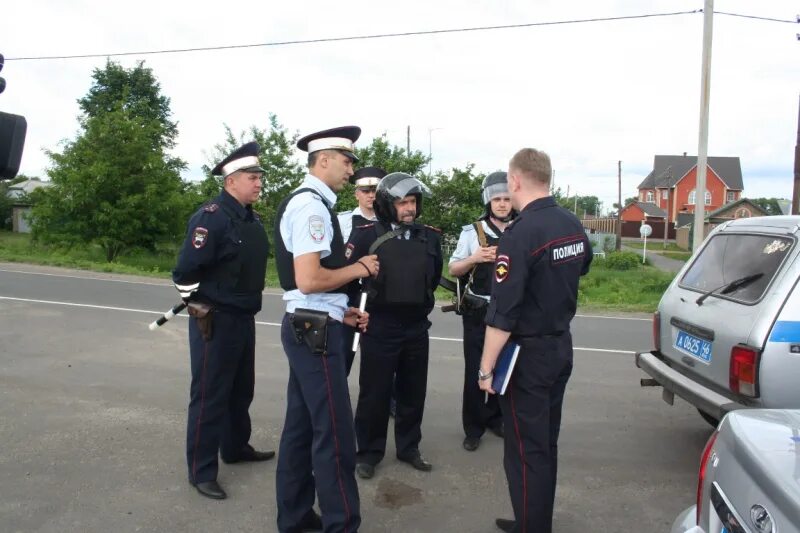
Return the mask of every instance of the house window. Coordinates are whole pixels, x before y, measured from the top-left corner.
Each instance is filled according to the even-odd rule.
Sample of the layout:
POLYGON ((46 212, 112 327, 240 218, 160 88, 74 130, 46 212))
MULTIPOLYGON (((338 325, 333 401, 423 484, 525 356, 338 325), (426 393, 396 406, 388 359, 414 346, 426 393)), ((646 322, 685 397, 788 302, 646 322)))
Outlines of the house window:
POLYGON ((711 203, 711 193, 708 191, 706 191, 705 194, 705 205, 710 205, 711 203))
POLYGON ((646 199, 645 201, 649 203, 653 203, 653 192, 651 191, 647 191, 646 195, 646 199))
POLYGON ((728 191, 727 194, 727 203, 731 203, 731 202, 735 201, 735 192, 731 191, 728 191))
POLYGON ((696 196, 696 190, 691 190, 688 196, 688 203, 689 205, 693 205, 695 204, 696 196))
POLYGON ((662 198, 665 200, 667 200, 669 196, 669 191, 666 189, 662 191, 662 198))

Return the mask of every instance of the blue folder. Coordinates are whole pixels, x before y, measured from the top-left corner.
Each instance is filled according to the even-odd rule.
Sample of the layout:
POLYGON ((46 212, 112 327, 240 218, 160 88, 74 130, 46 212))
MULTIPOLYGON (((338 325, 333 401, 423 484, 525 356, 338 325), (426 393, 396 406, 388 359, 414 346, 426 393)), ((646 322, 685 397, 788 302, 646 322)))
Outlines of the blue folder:
POLYGON ((495 364, 493 380, 492 381, 492 389, 499 394, 504 394, 510 381, 513 370, 520 348, 518 344, 512 341, 508 341, 504 346, 499 355, 495 364))

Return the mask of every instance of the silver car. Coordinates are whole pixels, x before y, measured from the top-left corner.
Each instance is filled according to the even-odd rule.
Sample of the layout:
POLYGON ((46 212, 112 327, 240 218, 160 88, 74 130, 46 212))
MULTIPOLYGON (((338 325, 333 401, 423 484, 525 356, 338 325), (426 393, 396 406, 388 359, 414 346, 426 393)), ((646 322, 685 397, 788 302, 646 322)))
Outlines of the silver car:
POLYGON ((725 416, 709 440, 701 457, 698 479, 696 504, 679 515, 672 527, 672 533, 787 533, 800 532, 800 410, 770 410, 737 410, 725 416))
POLYGON ((797 286, 800 273, 798 237, 800 216, 777 216, 740 219, 722 224, 711 233, 697 252, 678 274, 663 295, 653 319, 654 350, 636 354, 636 364, 651 377, 642 380, 643 385, 663 386, 663 399, 671 404, 676 394, 696 407, 709 422, 715 425, 727 412, 743 407, 800 408, 800 290, 797 286))

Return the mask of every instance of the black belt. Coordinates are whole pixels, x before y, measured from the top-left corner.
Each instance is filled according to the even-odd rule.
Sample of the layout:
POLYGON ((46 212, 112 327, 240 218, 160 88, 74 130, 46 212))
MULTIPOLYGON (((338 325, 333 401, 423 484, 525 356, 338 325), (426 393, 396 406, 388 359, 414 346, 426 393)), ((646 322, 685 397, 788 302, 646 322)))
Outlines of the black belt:
MULTIPOLYGON (((328 316, 327 321, 328 324, 340 324, 343 323, 339 321, 328 316)), ((289 320, 293 320, 294 316, 294 313, 286 313, 287 317, 289 320)))
POLYGON ((511 339, 519 343, 525 342, 526 340, 545 339, 550 339, 559 338, 565 335, 569 331, 560 331, 546 334, 528 335, 513 335, 511 339))

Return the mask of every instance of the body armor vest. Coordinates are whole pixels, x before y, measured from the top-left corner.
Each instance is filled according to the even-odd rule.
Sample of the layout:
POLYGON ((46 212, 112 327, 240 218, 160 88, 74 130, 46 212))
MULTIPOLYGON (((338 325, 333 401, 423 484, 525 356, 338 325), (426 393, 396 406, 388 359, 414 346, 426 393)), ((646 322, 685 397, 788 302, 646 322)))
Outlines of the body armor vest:
MULTIPOLYGON (((428 244, 424 228, 414 226, 407 229, 411 232, 409 239, 405 239, 404 231, 398 236, 385 241, 375 250, 381 265, 377 279, 373 282, 375 291, 372 301, 378 306, 388 305, 425 306, 432 290, 428 273, 429 269, 428 244)), ((379 238, 387 230, 382 223, 377 223, 375 228, 379 238)))
POLYGON ((269 242, 263 226, 259 220, 246 221, 241 219, 227 207, 223 202, 220 205, 233 224, 235 233, 239 240, 238 254, 231 260, 221 263, 212 270, 210 278, 215 280, 223 290, 235 293, 261 293, 265 285, 265 277, 269 247, 269 242))
MULTIPOLYGON (((472 276, 472 282, 470 286, 470 290, 477 295, 489 296, 491 293, 492 281, 494 270, 494 263, 487 262, 476 265, 474 269, 459 278, 459 280, 462 285, 462 289, 466 287, 470 280, 470 276, 472 276)), ((480 246, 496 246, 499 241, 499 237, 492 237, 484 232, 482 227, 478 227, 483 223, 479 220, 473 224, 479 236, 483 235, 485 242, 478 241, 480 246)), ((490 220, 486 220, 487 224, 496 235, 501 235, 502 233, 490 220)))
MULTIPOLYGON (((282 201, 277 210, 275 228, 275 251, 276 265, 281 286, 284 290, 288 291, 297 289, 293 259, 293 254, 287 250, 280 232, 280 223, 287 205, 292 198, 302 193, 310 192, 318 194, 313 188, 302 188, 292 193, 282 201)), ((346 263, 344 242, 336 213, 323 202, 330 215, 334 233, 331 242, 331 250, 329 255, 319 262, 322 267, 332 270, 344 267, 346 263)), ((346 293, 347 285, 326 291, 330 293, 346 293)))

